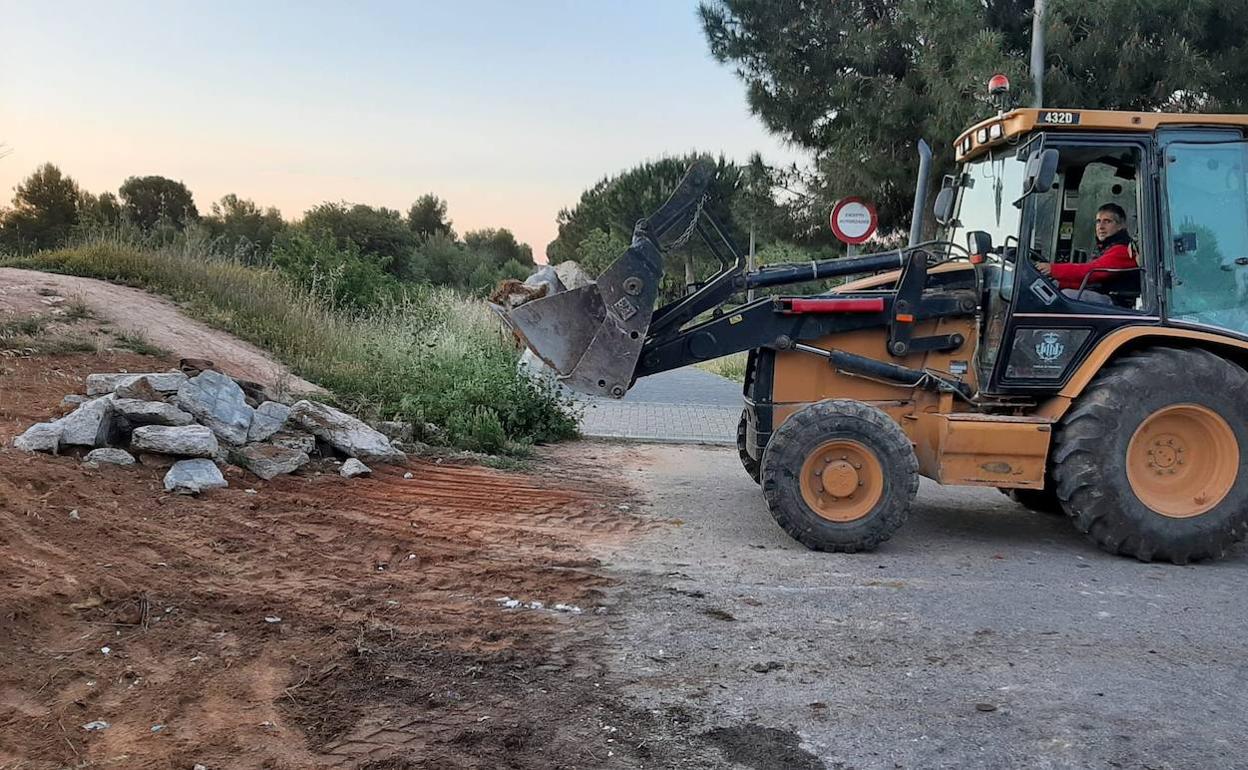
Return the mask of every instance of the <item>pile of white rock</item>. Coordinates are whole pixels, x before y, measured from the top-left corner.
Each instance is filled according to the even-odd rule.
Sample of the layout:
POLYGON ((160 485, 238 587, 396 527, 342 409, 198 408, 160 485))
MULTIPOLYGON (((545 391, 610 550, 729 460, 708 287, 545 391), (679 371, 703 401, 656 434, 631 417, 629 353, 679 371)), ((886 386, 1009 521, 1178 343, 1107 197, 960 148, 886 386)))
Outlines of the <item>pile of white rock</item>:
MULTIPOLYGON (((235 464, 266 480, 298 470, 316 456, 353 458, 342 465, 342 475, 349 476, 370 472, 362 461, 393 463, 406 459, 395 439, 329 405, 305 399, 290 403, 245 392, 237 380, 211 369, 188 376, 182 372, 92 374, 86 378, 86 395, 68 395, 62 404, 74 410, 56 421, 35 424, 13 441, 14 447, 25 451, 57 453, 89 449, 82 461, 97 465, 104 463, 128 465, 136 462, 170 468, 163 482, 167 491, 191 494, 228 485, 218 466, 235 464)), ((398 432, 405 426, 389 422, 382 426, 398 432)))

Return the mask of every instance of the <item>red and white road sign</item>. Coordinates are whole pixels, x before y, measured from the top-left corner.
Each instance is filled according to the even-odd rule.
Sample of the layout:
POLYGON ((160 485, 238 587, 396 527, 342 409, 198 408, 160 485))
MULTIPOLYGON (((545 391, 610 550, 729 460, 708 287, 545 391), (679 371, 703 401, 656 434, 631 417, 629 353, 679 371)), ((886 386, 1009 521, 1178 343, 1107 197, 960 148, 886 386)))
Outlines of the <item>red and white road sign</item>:
POLYGON ((878 224, 877 214, 873 205, 859 197, 848 197, 840 200, 833 207, 830 218, 831 229, 838 240, 851 245, 859 245, 869 240, 876 231, 878 224))

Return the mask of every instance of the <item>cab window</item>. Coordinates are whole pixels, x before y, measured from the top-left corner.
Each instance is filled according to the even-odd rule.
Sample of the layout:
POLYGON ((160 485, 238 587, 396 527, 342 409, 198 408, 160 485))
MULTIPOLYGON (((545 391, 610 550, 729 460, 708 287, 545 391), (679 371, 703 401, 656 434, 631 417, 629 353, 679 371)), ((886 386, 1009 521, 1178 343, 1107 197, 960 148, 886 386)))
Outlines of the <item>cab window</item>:
MULTIPOLYGON (((1101 254, 1095 231, 1098 210, 1107 205, 1117 206, 1126 213, 1126 230, 1132 241, 1133 252, 1142 263, 1144 256, 1138 239, 1140 233, 1141 189, 1137 178, 1143 155, 1138 147, 1061 147, 1061 161, 1058 177, 1051 190, 1034 195, 1035 216, 1030 245, 1032 258, 1040 262, 1055 264, 1083 264, 1095 259, 1101 254)), ((1109 302, 1121 309, 1142 310, 1146 305, 1143 263, 1136 269, 1110 275, 1098 273, 1091 276, 1084 287, 1064 291, 1067 299, 1085 302, 1094 301, 1109 302)))
POLYGON ((1166 148, 1166 177, 1170 236, 1168 263, 1170 274, 1170 315, 1176 320, 1223 328, 1239 334, 1248 334, 1248 155, 1248 146, 1243 142, 1173 143, 1166 148))

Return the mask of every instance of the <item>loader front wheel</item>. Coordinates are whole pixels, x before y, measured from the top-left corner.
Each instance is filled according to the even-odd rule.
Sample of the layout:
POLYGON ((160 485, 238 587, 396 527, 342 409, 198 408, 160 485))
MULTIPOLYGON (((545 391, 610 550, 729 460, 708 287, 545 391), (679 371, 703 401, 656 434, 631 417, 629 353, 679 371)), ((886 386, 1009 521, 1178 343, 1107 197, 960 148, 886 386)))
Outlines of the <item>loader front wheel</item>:
POLYGON ((882 411, 858 401, 832 400, 810 405, 788 418, 773 434, 763 455, 761 474, 764 497, 774 518, 790 536, 813 550, 851 553, 874 550, 904 523, 918 488, 918 465, 911 443, 900 427, 882 411))
POLYGON ((1248 371, 1205 350, 1156 348, 1130 354, 1106 367, 1072 406, 1055 436, 1054 469, 1058 496, 1078 527, 1106 551, 1149 561, 1155 559, 1179 563, 1220 557, 1248 533, 1248 405, 1242 398, 1248 390, 1248 371))
POLYGON ((755 483, 760 483, 761 471, 761 463, 750 455, 747 448, 748 428, 748 418, 747 411, 743 410, 737 429, 736 444, 740 459, 746 472, 755 483))

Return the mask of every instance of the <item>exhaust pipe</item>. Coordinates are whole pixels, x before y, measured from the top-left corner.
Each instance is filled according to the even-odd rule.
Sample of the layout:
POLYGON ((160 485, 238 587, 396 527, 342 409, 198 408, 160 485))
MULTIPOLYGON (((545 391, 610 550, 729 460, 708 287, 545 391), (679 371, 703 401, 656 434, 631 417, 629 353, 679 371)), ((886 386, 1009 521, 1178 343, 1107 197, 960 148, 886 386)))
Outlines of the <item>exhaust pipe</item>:
POLYGON ((930 145, 921 137, 918 142, 918 149, 920 161, 916 183, 915 199, 913 207, 911 228, 909 238, 909 246, 913 247, 921 242, 924 228, 927 209, 926 201, 930 186, 931 163, 933 154, 930 145))

